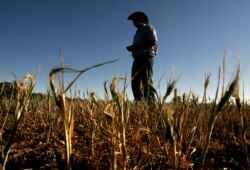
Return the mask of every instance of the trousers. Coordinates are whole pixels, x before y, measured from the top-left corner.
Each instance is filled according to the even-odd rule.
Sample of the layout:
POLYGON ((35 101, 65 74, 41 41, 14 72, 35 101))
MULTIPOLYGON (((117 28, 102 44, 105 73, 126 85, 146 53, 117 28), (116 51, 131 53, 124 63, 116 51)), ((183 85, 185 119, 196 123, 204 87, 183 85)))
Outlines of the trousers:
POLYGON ((153 77, 153 67, 154 61, 153 57, 149 56, 145 56, 138 58, 134 59, 132 67, 132 71, 131 80, 132 90, 134 97, 136 101, 143 100, 151 101, 155 101, 156 90, 154 89, 153 84, 152 75, 153 77))

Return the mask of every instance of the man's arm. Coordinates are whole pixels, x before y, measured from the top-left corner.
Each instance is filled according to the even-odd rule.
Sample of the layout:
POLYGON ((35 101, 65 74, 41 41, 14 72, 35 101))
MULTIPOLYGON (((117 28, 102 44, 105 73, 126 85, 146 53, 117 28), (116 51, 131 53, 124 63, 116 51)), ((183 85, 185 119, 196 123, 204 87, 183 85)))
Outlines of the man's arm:
POLYGON ((127 45, 127 50, 132 52, 138 50, 142 48, 146 48, 151 47, 157 45, 157 41, 155 40, 149 40, 143 43, 135 44, 128 46, 127 45))

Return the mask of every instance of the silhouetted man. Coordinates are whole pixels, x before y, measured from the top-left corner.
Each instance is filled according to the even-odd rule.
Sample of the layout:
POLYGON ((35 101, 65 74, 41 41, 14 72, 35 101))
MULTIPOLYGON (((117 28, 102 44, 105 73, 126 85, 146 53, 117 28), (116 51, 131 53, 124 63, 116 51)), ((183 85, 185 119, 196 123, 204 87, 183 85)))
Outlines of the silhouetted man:
POLYGON ((131 52, 134 59, 132 70, 132 89, 135 100, 142 100, 144 99, 148 101, 154 101, 155 99, 156 91, 153 86, 152 75, 153 77, 153 67, 154 57, 157 52, 157 34, 155 28, 151 25, 149 25, 149 21, 147 15, 144 13, 139 11, 131 14, 127 19, 133 21, 133 25, 138 29, 134 35, 133 44, 129 46, 127 46, 127 50, 131 52))

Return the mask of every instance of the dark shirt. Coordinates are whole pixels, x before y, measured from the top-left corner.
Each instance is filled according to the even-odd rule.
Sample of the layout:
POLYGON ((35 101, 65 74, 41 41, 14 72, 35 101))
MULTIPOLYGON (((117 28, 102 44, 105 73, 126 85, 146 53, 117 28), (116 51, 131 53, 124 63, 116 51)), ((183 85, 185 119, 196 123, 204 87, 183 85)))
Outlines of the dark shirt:
MULTIPOLYGON (((153 40, 158 41, 157 36, 157 34, 155 28, 151 25, 144 25, 143 27, 137 30, 135 35, 134 36, 133 44, 139 44, 147 42, 145 41, 153 40)), ((157 43, 155 46, 143 48, 139 48, 139 49, 132 52, 133 59, 134 58, 138 58, 136 57, 148 55, 153 57, 154 56, 157 54, 157 43)))

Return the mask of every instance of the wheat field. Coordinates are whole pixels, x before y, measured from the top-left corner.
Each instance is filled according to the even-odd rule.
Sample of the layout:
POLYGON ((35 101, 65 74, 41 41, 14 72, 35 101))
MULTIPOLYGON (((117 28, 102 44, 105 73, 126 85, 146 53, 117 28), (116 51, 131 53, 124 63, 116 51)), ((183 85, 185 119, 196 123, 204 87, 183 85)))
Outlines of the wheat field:
POLYGON ((46 94, 38 94, 32 93, 35 82, 35 77, 31 75, 27 76, 22 80, 13 80, 13 89, 8 91, 2 84, 0 91, 0 122, 1 127, 0 136, 1 152, 0 163, 2 169, 127 169, 140 170, 158 169, 249 169, 249 159, 250 133, 249 126, 250 107, 244 98, 239 96, 240 67, 236 71, 227 87, 222 95, 217 91, 221 88, 219 84, 213 101, 207 102, 206 90, 209 85, 209 75, 205 76, 204 87, 204 94, 202 98, 197 97, 194 92, 185 93, 177 97, 176 80, 169 81, 166 87, 166 92, 164 96, 159 98, 154 102, 141 101, 137 102, 129 100, 126 96, 126 85, 121 91, 118 87, 119 81, 127 81, 118 77, 104 83, 105 98, 101 99, 93 92, 87 92, 82 95, 76 92, 68 98, 65 93, 70 87, 63 87, 63 74, 60 74, 60 82, 58 87, 53 75, 67 71, 79 72, 79 77, 85 70, 79 71, 62 67, 50 71, 50 88, 46 94), (172 93, 174 97, 170 99, 172 93))

